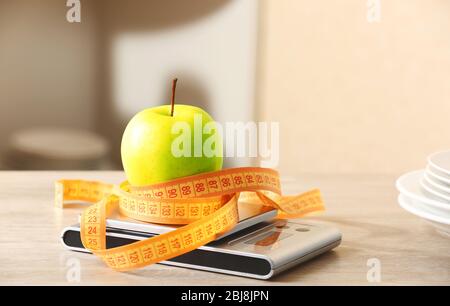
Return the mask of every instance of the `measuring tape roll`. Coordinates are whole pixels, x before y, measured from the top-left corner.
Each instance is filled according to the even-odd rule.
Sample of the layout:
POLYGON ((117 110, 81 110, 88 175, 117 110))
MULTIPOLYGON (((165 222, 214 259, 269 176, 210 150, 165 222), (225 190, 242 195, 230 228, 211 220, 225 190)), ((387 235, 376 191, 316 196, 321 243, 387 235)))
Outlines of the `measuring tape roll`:
POLYGON ((222 234, 232 229, 239 222, 238 200, 248 203, 256 203, 277 208, 279 218, 298 218, 310 213, 325 210, 319 189, 295 196, 282 196, 279 177, 275 170, 263 168, 248 167, 228 169, 196 175, 148 186, 132 186, 127 182, 123 182, 120 186, 98 182, 79 180, 60 180, 55 183, 55 204, 62 208, 67 201, 81 201, 93 204, 82 213, 80 224, 81 238, 84 247, 100 257, 110 267, 119 271, 128 271, 173 258, 196 249, 214 240, 222 234), (106 249, 106 218, 117 208, 122 215, 141 221, 161 224, 184 225, 173 231, 124 246, 106 249))

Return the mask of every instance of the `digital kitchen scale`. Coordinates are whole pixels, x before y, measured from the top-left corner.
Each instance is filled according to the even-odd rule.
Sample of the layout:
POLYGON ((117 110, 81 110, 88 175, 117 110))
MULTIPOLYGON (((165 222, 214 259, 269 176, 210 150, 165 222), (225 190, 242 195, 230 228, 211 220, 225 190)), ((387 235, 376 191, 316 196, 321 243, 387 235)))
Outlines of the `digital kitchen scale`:
MULTIPOLYGON (((195 250, 161 263, 162 264, 261 279, 268 279, 283 271, 337 247, 341 241, 341 233, 335 228, 304 221, 295 221, 273 220, 277 213, 274 209, 264 206, 245 203, 239 203, 239 209, 240 221, 233 230, 228 232, 212 242, 195 250)), ((141 222, 114 214, 107 222, 107 248, 118 247, 174 230, 176 227, 141 222)), ((61 237, 62 243, 70 250, 89 253, 84 248, 81 241, 79 224, 71 227, 65 228, 61 237)))

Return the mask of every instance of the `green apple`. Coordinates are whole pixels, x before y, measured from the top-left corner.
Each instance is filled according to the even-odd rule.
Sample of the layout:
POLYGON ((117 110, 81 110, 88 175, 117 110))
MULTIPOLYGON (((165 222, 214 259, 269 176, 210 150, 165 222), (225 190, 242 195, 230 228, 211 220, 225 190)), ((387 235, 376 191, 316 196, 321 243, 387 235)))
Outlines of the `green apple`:
POLYGON ((165 105, 144 110, 133 117, 127 126, 123 135, 121 147, 122 163, 129 182, 135 186, 143 186, 167 181, 200 173, 220 170, 223 164, 222 149, 222 139, 217 129, 216 124, 209 114, 197 107, 186 105, 174 105, 172 96, 172 105, 165 105), (214 149, 221 154, 212 155, 203 153, 203 145, 214 143, 214 149), (180 136, 188 137, 182 144, 184 155, 180 156, 179 152, 172 152, 180 143, 180 136), (182 130, 176 127, 190 128, 191 132, 181 135, 182 130), (210 127, 205 130, 209 133, 204 133, 205 125, 210 127), (200 127, 200 136, 197 132, 200 127))

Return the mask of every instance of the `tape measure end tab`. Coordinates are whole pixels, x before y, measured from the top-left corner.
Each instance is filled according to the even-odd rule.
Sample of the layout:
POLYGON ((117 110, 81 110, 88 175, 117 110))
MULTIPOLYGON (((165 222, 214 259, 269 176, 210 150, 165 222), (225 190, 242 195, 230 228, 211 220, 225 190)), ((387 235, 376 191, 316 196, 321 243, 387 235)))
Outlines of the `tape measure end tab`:
POLYGON ((64 207, 64 186, 62 182, 61 181, 57 181, 56 183, 55 181, 55 198, 54 205, 56 208, 63 209, 64 207))

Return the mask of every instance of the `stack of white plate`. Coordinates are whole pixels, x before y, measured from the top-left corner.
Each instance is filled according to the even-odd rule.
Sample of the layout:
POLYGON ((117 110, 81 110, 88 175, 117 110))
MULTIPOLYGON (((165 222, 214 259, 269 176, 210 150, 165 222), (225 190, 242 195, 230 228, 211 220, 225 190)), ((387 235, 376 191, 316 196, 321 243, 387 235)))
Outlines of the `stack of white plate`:
POLYGON ((436 229, 440 233, 450 237, 450 151, 435 153, 428 157, 428 164, 425 170, 413 171, 402 176, 397 180, 396 185, 400 193, 398 199, 400 206, 409 212, 426 220, 432 224, 436 229))

